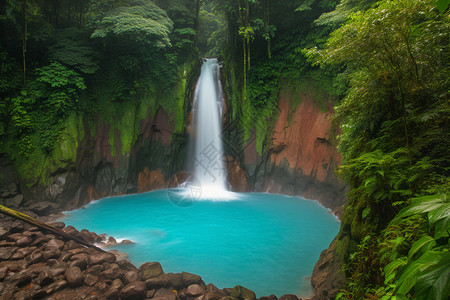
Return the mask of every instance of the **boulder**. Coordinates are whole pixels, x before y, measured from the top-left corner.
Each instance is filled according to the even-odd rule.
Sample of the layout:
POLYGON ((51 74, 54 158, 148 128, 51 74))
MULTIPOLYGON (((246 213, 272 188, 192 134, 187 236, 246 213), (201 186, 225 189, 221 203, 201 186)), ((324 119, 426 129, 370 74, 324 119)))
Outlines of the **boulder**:
POLYGON ((62 230, 65 226, 65 223, 63 222, 58 221, 56 222, 51 222, 51 225, 57 228, 62 230))
MULTIPOLYGON (((129 270, 131 271, 126 271, 123 276, 124 283, 126 284, 134 282, 139 280, 139 275, 137 271, 135 270, 129 270)), ((149 280, 151 280, 150 278, 149 280)))
POLYGON ((97 252, 95 253, 90 255, 89 258, 90 265, 102 264, 102 263, 106 262, 111 263, 116 261, 116 258, 114 254, 106 252, 97 252))
POLYGON ((121 277, 122 273, 122 271, 118 266, 117 264, 110 264, 105 270, 100 273, 100 276, 108 279, 112 280, 116 278, 121 277))
POLYGON ((6 200, 5 203, 5 204, 7 207, 18 208, 22 205, 23 201, 23 195, 15 195, 14 197, 6 200))
POLYGON ((31 272, 22 271, 18 273, 9 277, 5 281, 6 284, 10 284, 17 287, 22 287, 26 285, 31 282, 32 279, 31 272))
POLYGON ((173 287, 176 289, 182 289, 184 286, 182 279, 182 275, 179 273, 170 273, 166 274, 168 275, 172 288, 173 287))
POLYGON ((57 204, 51 202, 45 201, 39 201, 41 202, 36 202, 29 206, 28 209, 40 216, 44 216, 52 214, 52 213, 56 213, 58 208, 57 204))
POLYGON ((189 285, 186 291, 186 295, 189 296, 198 296, 203 294, 204 292, 200 285, 196 284, 191 284, 193 285, 189 285))
POLYGON ((287 294, 282 296, 278 299, 281 300, 299 300, 299 298, 295 295, 291 294, 287 294))
POLYGON ((185 272, 182 272, 181 275, 183 283, 183 285, 188 286, 192 284, 200 284, 202 281, 201 277, 198 275, 193 274, 185 272))
POLYGON ((40 273, 36 279, 36 283, 40 285, 40 286, 44 286, 54 282, 53 274, 52 273, 49 269, 46 269, 40 273))
POLYGON ((163 270, 159 262, 147 262, 140 266, 139 269, 141 280, 144 281, 150 278, 153 278, 163 274, 163 270))
POLYGON ((44 261, 48 261, 50 259, 54 259, 59 257, 61 252, 58 250, 52 250, 48 251, 43 251, 42 254, 44 261))
POLYGON ((85 270, 88 265, 89 261, 89 258, 87 254, 85 253, 81 253, 71 256, 69 265, 72 266, 76 266, 83 270, 85 270))
POLYGON ((78 286, 82 284, 84 280, 84 277, 82 272, 80 269, 80 268, 73 266, 75 267, 69 267, 66 272, 65 275, 67 281, 69 285, 74 287, 78 286))
POLYGON ((254 292, 246 288, 239 285, 236 285, 232 290, 230 295, 231 297, 243 300, 256 300, 256 296, 254 292))
POLYGON ((27 258, 30 264, 34 264, 40 262, 44 260, 41 249, 37 249, 34 251, 27 257, 29 258, 27 258))
POLYGON ((154 295, 153 299, 161 299, 174 300, 178 297, 177 296, 174 290, 166 288, 159 288, 161 289, 157 289, 154 295))
MULTIPOLYGON (((221 290, 211 283, 206 286, 206 293, 203 298, 203 300, 217 300, 221 299, 225 296, 225 292, 222 290, 221 290)), ((228 291, 231 292, 231 291, 232 290, 228 291)))
POLYGON ((9 234, 9 232, 5 227, 1 226, 0 227, 0 239, 2 239, 9 234))
POLYGON ((0 260, 8 260, 15 252, 18 248, 16 247, 0 247, 0 260))
POLYGON ((96 276, 100 274, 104 269, 103 265, 95 265, 91 267, 86 270, 87 273, 89 274, 96 275, 96 276))
POLYGON ((57 239, 51 239, 47 244, 45 248, 47 250, 62 250, 65 244, 65 242, 61 240, 57 239))
POLYGON ((137 281, 135 282, 127 284, 122 290, 121 290, 119 295, 122 300, 137 300, 144 299, 146 295, 146 284, 142 281, 137 281))
POLYGON ((121 280, 119 279, 115 279, 111 284, 110 288, 109 289, 105 294, 105 297, 108 299, 117 299, 119 298, 119 294, 121 290, 124 286, 121 280))
POLYGON ((32 241, 32 238, 29 236, 23 236, 16 241, 16 245, 19 247, 26 247, 30 245, 32 241))
POLYGON ((276 300, 278 299, 275 295, 271 294, 273 295, 261 297, 260 300, 276 300))
POLYGON ((91 286, 95 285, 97 283, 98 279, 98 277, 94 275, 90 274, 87 274, 85 277, 84 282, 86 285, 91 286))
POLYGON ((150 278, 145 281, 148 289, 155 289, 167 287, 171 285, 171 283, 170 278, 168 274, 160 274, 162 275, 152 278, 150 278))
POLYGON ((126 260, 118 260, 117 263, 122 270, 131 271, 131 270, 138 271, 138 269, 130 262, 126 260))
POLYGON ((64 280, 58 280, 49 285, 45 288, 46 294, 51 294, 64 288, 68 285, 68 282, 64 280))

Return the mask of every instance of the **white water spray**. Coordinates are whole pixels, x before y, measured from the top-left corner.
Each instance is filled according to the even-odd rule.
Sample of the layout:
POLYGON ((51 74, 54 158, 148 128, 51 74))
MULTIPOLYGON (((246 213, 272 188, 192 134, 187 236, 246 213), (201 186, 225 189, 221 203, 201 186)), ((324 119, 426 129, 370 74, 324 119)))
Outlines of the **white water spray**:
POLYGON ((230 196, 226 188, 226 172, 224 166, 224 159, 222 142, 221 137, 221 123, 223 99, 223 95, 220 80, 220 71, 217 59, 206 59, 202 65, 201 72, 194 94, 194 100, 192 113, 191 136, 194 148, 193 155, 194 164, 193 171, 195 177, 202 189, 201 198, 226 198, 230 196))

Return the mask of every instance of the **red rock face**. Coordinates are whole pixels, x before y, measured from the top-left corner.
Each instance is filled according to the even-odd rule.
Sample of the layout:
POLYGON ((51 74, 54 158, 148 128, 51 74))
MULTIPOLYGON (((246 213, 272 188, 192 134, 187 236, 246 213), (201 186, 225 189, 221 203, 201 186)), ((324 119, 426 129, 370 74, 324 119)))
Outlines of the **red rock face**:
POLYGON ((292 169, 301 170, 303 174, 314 178, 321 182, 325 182, 328 176, 334 176, 333 171, 336 166, 341 163, 341 157, 334 146, 329 141, 329 134, 330 126, 329 116, 332 112, 331 106, 327 113, 320 112, 319 108, 315 107, 313 100, 302 96, 305 100, 297 107, 289 121, 289 115, 290 109, 289 105, 285 99, 279 99, 279 105, 280 113, 273 132, 272 137, 273 149, 283 149, 271 155, 270 159, 277 167, 285 158, 292 169))
POLYGON ((227 181, 230 186, 232 191, 239 192, 250 192, 250 186, 248 180, 244 171, 241 167, 238 161, 234 160, 233 156, 226 156, 225 160, 226 160, 227 177, 227 181))
POLYGON ((161 140, 164 146, 170 146, 170 137, 174 129, 173 122, 169 122, 169 117, 162 108, 159 108, 153 118, 148 112, 146 118, 140 121, 140 127, 139 132, 141 136, 145 139, 161 140))
POLYGON ((275 123, 271 138, 271 144, 269 148, 269 157, 265 158, 257 156, 255 164, 255 147, 248 145, 245 150, 245 168, 252 179, 254 190, 258 191, 301 196, 307 198, 317 200, 327 207, 331 209, 339 216, 341 212, 341 207, 345 202, 345 196, 346 186, 336 178, 335 169, 341 162, 341 157, 336 148, 330 141, 330 134, 331 125, 329 117, 333 114, 333 107, 327 100, 326 104, 328 109, 325 113, 315 105, 313 96, 306 94, 297 95, 303 100, 294 110, 285 98, 279 99, 279 115, 275 123))
POLYGON ((166 186, 164 176, 161 169, 158 169, 154 171, 150 171, 146 166, 143 171, 139 172, 138 179, 138 192, 145 192, 153 190, 165 188, 166 186))

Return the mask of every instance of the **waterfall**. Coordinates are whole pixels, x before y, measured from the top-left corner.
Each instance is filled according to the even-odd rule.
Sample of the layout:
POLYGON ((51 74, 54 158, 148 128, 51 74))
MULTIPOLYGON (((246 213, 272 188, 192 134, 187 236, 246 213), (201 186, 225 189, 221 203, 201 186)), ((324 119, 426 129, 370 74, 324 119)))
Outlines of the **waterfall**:
POLYGON ((226 172, 224 166, 224 159, 222 142, 221 137, 221 127, 223 96, 220 80, 220 71, 217 59, 205 59, 201 69, 201 73, 194 94, 194 99, 192 112, 191 135, 191 143, 193 147, 193 174, 202 191, 202 198, 207 197, 221 197, 226 191, 226 172))

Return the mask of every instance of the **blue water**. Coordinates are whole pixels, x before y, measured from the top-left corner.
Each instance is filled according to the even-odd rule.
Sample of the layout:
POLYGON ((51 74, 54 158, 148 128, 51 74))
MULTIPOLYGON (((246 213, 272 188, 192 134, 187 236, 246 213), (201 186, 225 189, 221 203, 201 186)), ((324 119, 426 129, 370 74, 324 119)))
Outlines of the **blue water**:
POLYGON ((165 272, 180 272, 184 271, 200 275, 206 283, 213 283, 220 288, 242 285, 254 291, 258 297, 273 294, 279 296, 289 293, 305 296, 311 293, 310 276, 322 250, 327 248, 339 229, 339 221, 316 202, 300 198, 273 194, 250 193, 237 195, 236 199, 231 201, 215 201, 201 200, 188 207, 180 207, 168 198, 168 190, 160 190, 142 194, 107 198, 91 203, 84 209, 67 212, 64 221, 80 230, 85 228, 98 233, 106 233, 117 238, 130 239, 137 244, 118 246, 114 248, 129 254, 131 262, 138 266, 147 261, 159 261, 165 272))

